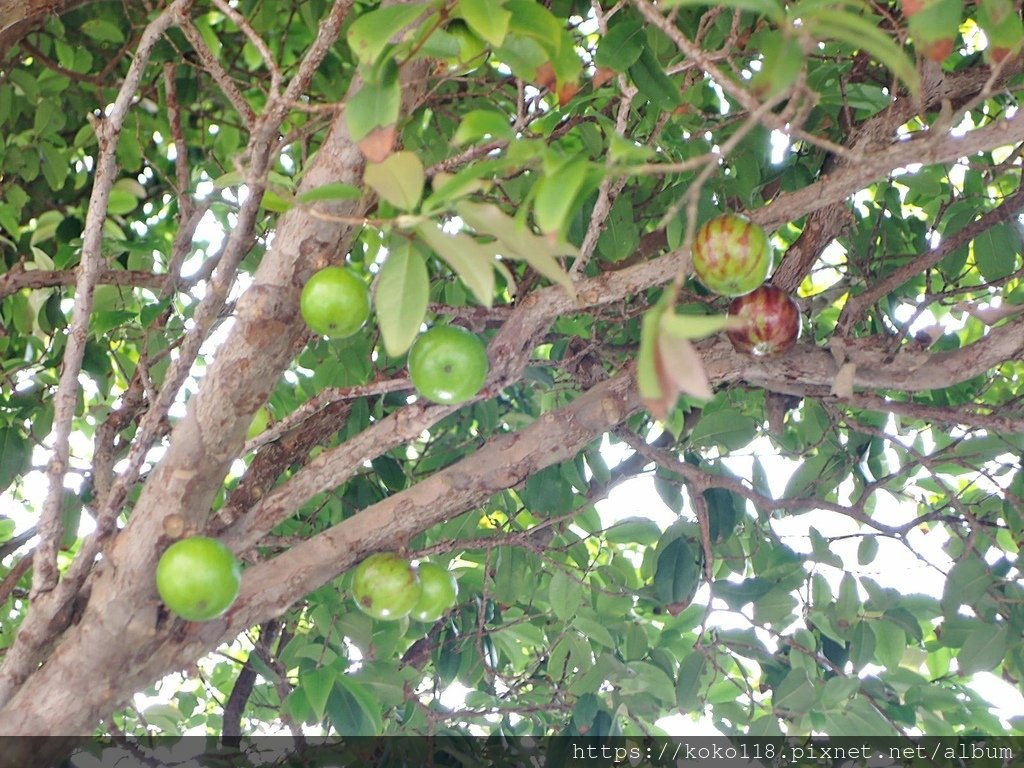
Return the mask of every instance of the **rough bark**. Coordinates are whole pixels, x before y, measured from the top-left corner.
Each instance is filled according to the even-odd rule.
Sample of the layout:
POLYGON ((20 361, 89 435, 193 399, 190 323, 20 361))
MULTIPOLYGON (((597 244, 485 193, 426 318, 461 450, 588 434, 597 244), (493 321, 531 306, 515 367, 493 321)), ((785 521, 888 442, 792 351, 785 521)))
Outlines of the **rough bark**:
POLYGON ((97 1, 95 0, 0 0, 0 57, 4 56, 13 45, 44 20, 49 15, 59 15, 73 9, 97 1))

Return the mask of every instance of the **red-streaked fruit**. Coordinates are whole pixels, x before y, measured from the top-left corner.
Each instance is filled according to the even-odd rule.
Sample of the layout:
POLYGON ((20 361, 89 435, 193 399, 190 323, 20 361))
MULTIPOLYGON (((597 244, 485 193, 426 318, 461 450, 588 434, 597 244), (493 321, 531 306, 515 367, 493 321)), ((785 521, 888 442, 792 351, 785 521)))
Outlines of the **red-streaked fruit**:
POLYGON ((353 592, 356 604, 365 613, 376 619, 387 620, 398 620, 408 615, 416 604, 421 594, 421 585, 416 569, 404 558, 393 552, 380 552, 369 556, 356 567, 353 577, 353 592))
POLYGON ((156 571, 156 584, 159 595, 171 612, 189 621, 206 621, 221 615, 231 606, 237 597, 240 588, 241 572, 239 563, 229 548, 217 539, 201 536, 194 536, 178 540, 165 551, 159 560, 156 571))
POLYGON ((411 617, 417 621, 431 623, 435 622, 454 605, 457 597, 457 583, 452 573, 442 565, 431 562, 421 562, 418 567, 418 573, 422 589, 418 600, 411 612, 411 617))
POLYGON ((782 354, 794 346, 800 335, 801 327, 799 307, 794 299, 783 290, 769 285, 763 285, 752 292, 733 300, 729 309, 729 316, 738 319, 737 326, 727 329, 727 335, 737 352, 759 356, 768 356, 782 354))
POLYGON ((427 399, 439 404, 457 404, 467 401, 479 391, 485 383, 490 368, 485 344, 474 334, 457 326, 435 326, 419 336, 413 344, 408 357, 408 368, 411 380, 417 392, 427 399))
POLYGON ((300 313, 311 330, 318 334, 334 338, 343 338, 353 335, 366 323, 370 313, 370 297, 367 285, 352 269, 332 265, 313 274, 303 288, 300 299, 300 313))
POLYGON ((762 228, 741 215, 729 213, 717 216, 704 223, 696 233, 692 251, 694 271, 701 282, 712 292, 729 297, 741 296, 752 291, 764 282, 772 265, 772 250, 767 236, 762 228))

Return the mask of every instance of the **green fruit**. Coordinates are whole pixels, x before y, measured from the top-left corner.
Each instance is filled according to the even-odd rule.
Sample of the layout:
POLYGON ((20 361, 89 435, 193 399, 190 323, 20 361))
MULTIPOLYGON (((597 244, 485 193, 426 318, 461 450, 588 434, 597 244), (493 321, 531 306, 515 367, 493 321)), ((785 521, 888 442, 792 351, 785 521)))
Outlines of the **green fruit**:
POLYGON ((398 620, 408 615, 420 597, 421 586, 417 572, 409 562, 394 552, 381 552, 369 556, 356 567, 353 578, 353 593, 357 605, 361 610, 375 619, 398 620))
POLYGON ((489 369, 489 364, 485 345, 477 336, 461 328, 453 326, 437 326, 420 335, 411 348, 408 359, 408 368, 413 385, 420 395, 434 402, 444 404, 456 404, 464 402, 476 395, 485 383, 489 369))
POLYGON ((448 611, 455 603, 457 596, 457 583, 453 575, 444 567, 438 564, 430 562, 421 562, 418 568, 418 572, 421 585, 421 594, 411 612, 411 617, 417 621, 433 623, 448 611))
POLYGON ((735 214, 722 214, 702 224, 695 236, 692 253, 694 270, 702 283, 712 292, 729 297, 741 296, 751 292, 765 281, 772 263, 771 247, 767 236, 762 228, 742 216, 735 214))
POLYGON ((316 333, 333 338, 343 338, 353 335, 366 323, 370 313, 370 300, 369 291, 364 281, 351 269, 331 266, 320 270, 309 279, 303 288, 300 300, 300 312, 307 325, 316 333))
POLYGON ((206 621, 222 614, 234 603, 240 588, 241 571, 239 563, 230 550, 218 540, 201 536, 179 539, 161 555, 156 571, 156 584, 159 595, 171 612, 189 621, 206 621))

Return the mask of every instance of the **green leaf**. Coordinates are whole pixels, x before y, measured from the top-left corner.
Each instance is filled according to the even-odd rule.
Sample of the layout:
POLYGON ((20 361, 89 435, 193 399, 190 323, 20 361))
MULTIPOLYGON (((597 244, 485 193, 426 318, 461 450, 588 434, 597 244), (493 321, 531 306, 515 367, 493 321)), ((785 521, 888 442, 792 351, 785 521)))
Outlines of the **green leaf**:
POLYGON ((661 536, 661 530, 655 522, 647 518, 633 517, 627 517, 618 521, 604 532, 606 542, 617 544, 635 543, 645 546, 649 546, 655 543, 661 536))
POLYGON ((794 715, 804 714, 810 710, 817 700, 816 690, 805 671, 794 669, 786 676, 774 691, 772 697, 773 709, 777 712, 782 712, 794 715))
POLYGON ((876 638, 872 627, 867 620, 861 620, 852 628, 850 643, 850 660, 855 670, 859 671, 867 664, 873 662, 876 645, 876 638))
POLYGON ((604 258, 613 261, 623 260, 636 251, 639 241, 639 234, 632 202, 628 195, 620 195, 616 200, 609 215, 604 229, 598 239, 598 250, 604 258))
POLYGON ((723 488, 711 488, 704 491, 703 495, 708 508, 709 526, 712 543, 721 543, 731 536, 738 522, 742 518, 745 502, 741 497, 723 488))
POLYGON ((595 58, 595 64, 600 67, 605 67, 623 73, 638 60, 647 43, 646 31, 638 19, 629 20, 612 24, 609 28, 607 34, 602 37, 595 58))
POLYGON ((415 153, 408 151, 401 151, 390 155, 381 163, 367 163, 364 173, 364 182, 375 190, 381 198, 402 210, 410 211, 416 207, 421 198, 425 182, 425 171, 421 160, 415 153))
POLYGON ((393 125, 397 121, 400 111, 401 93, 397 67, 392 64, 384 72, 379 80, 365 83, 346 103, 345 114, 349 133, 353 141, 359 142, 376 128, 393 125))
POLYGON ((619 691, 624 695, 641 695, 650 696, 669 706, 677 701, 676 686, 672 679, 661 669, 650 663, 642 661, 633 661, 626 664, 627 674, 616 681, 619 691))
POLYGON ((589 163, 583 156, 571 160, 537 183, 534 204, 534 217, 541 231, 555 235, 563 234, 576 205, 589 171, 589 163))
POLYGON ((913 95, 920 92, 920 76, 912 60, 881 27, 881 19, 869 14, 870 18, 836 8, 835 4, 812 8, 805 3, 791 10, 792 14, 800 16, 809 32, 818 39, 831 39, 843 42, 852 47, 866 51, 888 68, 907 85, 913 95), (807 6, 806 14, 800 10, 807 6))
POLYGON ((884 620, 873 621, 872 627, 876 641, 876 649, 875 654, 879 662, 888 669, 893 670, 899 669, 907 645, 906 636, 902 628, 892 622, 884 620))
POLYGON ((1002 622, 995 626, 987 624, 976 627, 967 637, 956 658, 960 672, 966 675, 995 669, 1005 657, 1009 639, 1009 628, 1007 623, 1002 622))
POLYGON ((312 710, 317 721, 323 719, 328 699, 338 676, 334 668, 325 667, 299 673, 299 684, 305 692, 307 702, 312 710))
MULTIPOLYGON (((777 0, 725 0, 714 5, 744 11, 751 11, 760 15, 764 15, 773 20, 779 22, 785 19, 785 13, 777 0)), ((667 9, 689 6, 708 5, 702 0, 660 0, 658 8, 667 9)))
POLYGON ((855 696, 860 687, 860 680, 856 677, 847 677, 838 675, 826 681, 821 694, 821 704, 826 710, 845 709, 850 700, 855 696))
POLYGON ((992 583, 992 576, 984 562, 976 556, 969 556, 957 562, 950 570, 944 587, 942 606, 945 613, 953 614, 960 605, 975 605, 992 583))
POLYGON ((898 734, 890 722, 865 698, 858 696, 843 713, 828 716, 825 720, 825 726, 823 730, 828 733, 830 737, 863 737, 867 734, 874 736, 894 736, 898 734))
POLYGON ((383 7, 359 15, 349 28, 346 36, 350 47, 362 64, 371 64, 375 62, 390 40, 401 30, 415 21, 429 4, 418 2, 403 3, 383 7))
POLYGON ((109 21, 102 19, 89 19, 81 24, 80 28, 86 35, 99 42, 103 43, 122 44, 125 40, 124 34, 119 27, 109 21))
POLYGON ((519 42, 534 42, 541 50, 544 56, 540 63, 550 62, 554 71, 559 85, 577 80, 581 69, 581 62, 575 50, 574 41, 561 21, 543 5, 533 0, 506 0, 504 6, 511 14, 509 33, 502 48, 503 52, 517 42, 515 38, 519 37, 519 42))
POLYGON ((701 693, 703 686, 703 677, 708 665, 706 656, 698 651, 693 651, 680 663, 676 691, 676 703, 681 713, 685 713, 697 710, 703 707, 701 693))
POLYGON ((70 166, 65 155, 56 148, 44 142, 39 145, 39 150, 42 157, 41 170, 51 190, 58 191, 63 187, 70 171, 70 166))
POLYGON ((663 548, 659 548, 655 567, 654 590, 658 599, 666 604, 689 603, 698 587, 701 577, 699 557, 683 538, 676 538, 663 548))
POLYGON ((577 615, 572 622, 573 626, 582 633, 585 638, 598 643, 608 648, 615 648, 615 642, 612 636, 605 626, 599 622, 586 616, 581 616, 577 615))
POLYGON ((833 446, 825 446, 815 455, 805 459, 799 468, 792 474, 783 494, 783 498, 802 498, 808 495, 826 494, 834 489, 840 470, 844 467, 843 458, 833 446))
POLYGON ((878 551, 879 546, 877 537, 870 535, 866 535, 861 540, 858 546, 857 558, 860 565, 867 565, 874 561, 878 551))
POLYGON ((449 233, 441 231, 435 224, 428 223, 418 226, 416 231, 428 246, 455 271, 481 304, 490 307, 493 301, 494 287, 494 263, 495 255, 493 245, 483 245, 464 233, 449 233))
POLYGON ((663 331, 674 338, 697 339, 704 338, 725 329, 730 322, 728 315, 713 315, 679 314, 667 311, 661 318, 661 326, 663 331))
POLYGON ((290 194, 279 188, 276 190, 268 187, 264 192, 260 202, 261 207, 269 211, 276 213, 285 213, 292 207, 293 199, 290 194))
POLYGON ((26 471, 30 461, 31 449, 29 444, 16 429, 12 428, 0 429, 0 494, 13 484, 15 479, 26 471))
POLYGON ((124 215, 130 213, 135 210, 139 203, 139 199, 132 193, 123 189, 115 188, 110 191, 108 202, 107 211, 109 215, 124 215))
MULTIPOLYGON (((384 728, 380 710, 380 703, 367 686, 350 674, 343 674, 337 676, 335 691, 341 688, 345 690, 358 707, 369 726, 366 735, 379 735, 384 732, 384 728)), ((347 732, 339 728, 339 732, 345 733, 347 732)))
POLYGON ((690 440, 693 445, 709 447, 717 446, 730 450, 736 450, 746 447, 756 435, 757 424, 753 417, 727 409, 710 413, 701 417, 691 433, 690 440))
POLYGON ((494 0, 459 0, 456 10, 457 14, 462 17, 474 32, 493 46, 498 47, 502 45, 508 32, 510 22, 512 18, 512 13, 501 7, 501 3, 494 0))
POLYGON ((583 601, 584 585, 580 583, 578 579, 569 574, 565 570, 559 569, 553 574, 549 584, 548 596, 549 602, 556 617, 563 621, 570 621, 577 613, 579 608, 583 601))
POLYGON ((1020 231, 1013 224, 1002 222, 994 225, 980 234, 974 239, 972 247, 977 267, 983 278, 989 282, 1002 279, 1013 273, 1017 268, 1018 257, 1022 251, 1022 244, 1020 231))
POLYGON ((496 237, 498 253, 506 257, 524 261, 545 277, 564 288, 569 295, 575 298, 575 289, 568 275, 555 257, 562 255, 578 255, 578 249, 553 236, 542 237, 535 234, 524 224, 509 217, 495 205, 466 202, 461 202, 455 210, 478 234, 496 237))
POLYGON ((69 550, 77 540, 83 506, 80 496, 69 489, 65 489, 60 510, 60 521, 62 529, 62 534, 60 540, 60 549, 69 550))
POLYGON ((484 138, 500 140, 511 140, 514 136, 508 116, 503 113, 492 110, 477 109, 469 112, 464 115, 451 141, 452 146, 460 146, 484 138))
POLYGON ((628 74, 642 95, 648 99, 656 109, 668 110, 681 105, 682 101, 678 85, 667 75, 650 48, 644 47, 639 58, 628 70, 628 74))
POLYGON ((763 57, 761 68, 752 79, 750 87, 752 93, 760 100, 768 100, 790 88, 796 80, 804 66, 804 56, 798 40, 782 32, 769 31, 759 39, 763 57))
POLYGON ((429 277, 425 262, 408 241, 400 241, 392 247, 377 277, 374 303, 384 345, 389 356, 398 357, 407 351, 416 337, 425 318, 429 297, 429 277))
POLYGON ((642 398, 648 403, 663 401, 665 394, 660 381, 657 364, 657 341, 660 334, 660 319, 667 309, 665 302, 660 302, 646 312, 642 320, 640 342, 637 367, 637 377, 638 389, 642 398))
POLYGON ((306 204, 321 201, 336 200, 340 199, 353 200, 361 198, 363 192, 358 187, 348 184, 337 182, 320 185, 296 196, 297 202, 306 204))

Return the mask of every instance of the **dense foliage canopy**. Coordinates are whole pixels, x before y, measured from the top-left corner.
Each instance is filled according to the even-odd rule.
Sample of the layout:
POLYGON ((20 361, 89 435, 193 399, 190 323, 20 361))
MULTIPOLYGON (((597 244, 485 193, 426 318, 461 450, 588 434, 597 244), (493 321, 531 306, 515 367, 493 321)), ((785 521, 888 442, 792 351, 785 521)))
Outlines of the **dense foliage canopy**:
POLYGON ((1011 0, 736 0, 708 5, 684 0, 432 0, 376 3, 347 0, 170 0, 44 3, 0 1, 0 481, 6 518, 0 520, 0 733, 248 733, 286 728, 341 733, 683 733, 701 719, 728 734, 1022 733, 1024 723, 998 711, 972 679, 1013 698, 1024 684, 1024 468, 1024 312, 1021 19, 1011 0), (743 213, 771 234, 775 285, 797 298, 804 328, 799 344, 777 358, 740 355, 721 331, 728 302, 691 277, 690 250, 698 226, 721 212, 743 213), (188 623, 168 613, 155 591, 155 564, 174 539, 199 533, 224 541, 244 563, 240 598, 218 619, 188 623), (352 602, 351 568, 384 549, 448 566, 458 580, 457 605, 435 622, 373 620, 352 602), (466 404, 435 404, 414 396, 406 352, 425 326, 463 326, 488 343, 487 385, 466 404), (345 263, 371 287, 374 309, 368 325, 344 340, 313 335, 299 316, 300 289, 317 269, 345 263))

